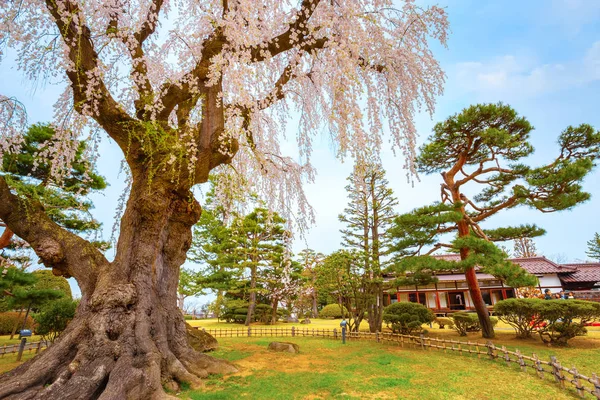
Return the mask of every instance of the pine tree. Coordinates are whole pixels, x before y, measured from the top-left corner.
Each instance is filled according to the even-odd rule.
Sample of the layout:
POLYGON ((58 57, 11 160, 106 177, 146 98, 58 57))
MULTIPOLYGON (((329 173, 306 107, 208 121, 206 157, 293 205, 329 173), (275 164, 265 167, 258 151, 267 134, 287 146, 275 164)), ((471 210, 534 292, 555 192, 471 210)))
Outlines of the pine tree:
POLYGON ((346 186, 349 199, 348 206, 339 217, 340 221, 346 224, 346 229, 342 230, 344 247, 363 252, 366 256, 364 268, 370 282, 369 292, 372 297, 368 309, 368 319, 371 332, 381 331, 383 315, 383 282, 381 274, 382 268, 382 253, 389 243, 386 233, 395 215, 394 208, 398 203, 385 176, 385 172, 379 163, 369 162, 357 162, 351 175, 348 179, 350 184, 346 186))
POLYGON ((285 220, 276 213, 269 212, 266 208, 257 207, 249 215, 239 216, 233 221, 231 229, 235 248, 233 252, 237 265, 240 270, 249 272, 249 285, 247 290, 249 299, 248 311, 245 325, 248 326, 252 320, 257 302, 257 293, 260 289, 260 275, 261 269, 274 269, 275 264, 283 262, 285 248, 285 244, 289 234, 284 227, 285 220))
POLYGON ((521 258, 528 258, 537 256, 537 251, 535 243, 532 238, 526 237, 522 237, 514 239, 514 257, 521 258))
POLYGON ((443 179, 441 187, 441 202, 418 209, 397 219, 391 233, 395 239, 394 250, 397 262, 396 270, 400 272, 409 269, 425 271, 434 267, 449 269, 461 268, 465 271, 470 293, 482 327, 482 335, 490 339, 494 334, 487 309, 481 295, 474 268, 478 264, 484 271, 499 277, 512 286, 527 286, 533 283, 534 277, 524 274, 521 268, 503 260, 507 256, 492 243, 526 237, 534 237, 545 233, 542 229, 532 225, 484 230, 480 225, 490 217, 502 211, 523 205, 545 212, 565 210, 589 199, 590 195, 582 191, 580 183, 592 169, 595 161, 600 155, 600 134, 589 125, 569 126, 559 136, 560 153, 552 163, 535 168, 518 162, 533 153, 534 149, 529 142, 529 135, 533 128, 525 118, 520 116, 509 106, 499 103, 472 106, 436 125, 433 134, 421 149, 417 161, 418 170, 423 173, 440 173, 443 179), (404 261, 402 257, 419 254, 425 246, 432 246, 427 254, 444 247, 460 253, 461 262, 451 265, 446 262, 419 257, 404 261), (437 235, 453 232, 458 236, 452 243, 439 243, 437 235), (474 193, 478 188, 480 192, 470 199, 465 193, 474 193), (468 191, 464 188, 471 185, 468 191))
MULTIPOLYGON (((0 175, 4 178, 12 190, 34 202, 40 203, 51 220, 70 231, 81 235, 98 236, 102 225, 91 216, 92 202, 85 197, 92 192, 106 189, 105 179, 96 173, 84 159, 84 154, 87 150, 86 142, 79 143, 70 169, 62 181, 57 181, 52 174, 51 165, 48 160, 42 161, 37 155, 55 144, 53 127, 44 123, 30 126, 24 136, 24 140, 19 152, 8 154, 3 158, 0 175)), ((19 238, 14 238, 11 230, 5 227, 0 239, 0 265, 19 265, 24 268, 30 265, 30 254, 25 243, 19 238)), ((102 249, 107 249, 108 243, 96 240, 93 244, 102 249)), ((6 225, 0 221, 0 226, 6 225)))
POLYGON ((595 233, 593 239, 592 239, 587 242, 588 248, 587 252, 586 250, 586 255, 599 261, 600 261, 600 235, 599 233, 595 233))

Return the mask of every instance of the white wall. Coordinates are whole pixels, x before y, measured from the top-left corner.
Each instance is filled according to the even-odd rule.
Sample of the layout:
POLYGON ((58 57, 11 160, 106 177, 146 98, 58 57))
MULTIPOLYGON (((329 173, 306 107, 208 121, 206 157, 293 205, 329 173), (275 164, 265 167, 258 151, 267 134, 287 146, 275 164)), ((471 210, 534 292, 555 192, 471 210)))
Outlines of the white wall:
POLYGON ((559 287, 562 288, 562 285, 560 280, 557 275, 558 274, 547 274, 539 278, 540 284, 540 286, 543 290, 547 288, 551 288, 552 292, 557 292, 559 287))

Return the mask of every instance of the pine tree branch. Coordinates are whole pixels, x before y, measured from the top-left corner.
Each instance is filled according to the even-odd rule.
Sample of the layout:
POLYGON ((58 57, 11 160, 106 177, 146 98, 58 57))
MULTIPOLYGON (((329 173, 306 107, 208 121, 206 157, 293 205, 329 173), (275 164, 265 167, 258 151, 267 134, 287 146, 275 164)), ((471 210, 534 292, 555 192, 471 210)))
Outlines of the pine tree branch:
POLYGON ((4 178, 0 176, 0 217, 14 233, 27 242, 34 250, 46 267, 53 268, 53 272, 68 277, 75 277, 84 295, 95 285, 97 275, 100 269, 108 267, 109 263, 101 252, 89 242, 59 226, 48 217, 40 204, 28 199, 24 199, 12 193, 4 178))

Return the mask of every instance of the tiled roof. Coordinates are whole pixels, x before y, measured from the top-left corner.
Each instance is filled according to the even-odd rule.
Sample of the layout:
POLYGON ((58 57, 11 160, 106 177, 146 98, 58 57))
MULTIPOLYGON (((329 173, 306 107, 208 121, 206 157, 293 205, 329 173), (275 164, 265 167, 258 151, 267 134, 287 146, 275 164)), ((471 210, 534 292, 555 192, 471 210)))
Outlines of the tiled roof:
MULTIPOLYGON (((519 266, 520 266, 528 272, 532 274, 564 274, 573 272, 577 270, 577 268, 566 265, 559 265, 544 257, 540 256, 541 257, 517 258, 508 259, 519 266)), ((441 254, 439 255, 433 255, 433 257, 449 261, 460 261, 460 255, 456 254, 441 254)))
POLYGON ((561 276, 561 280, 565 282, 600 282, 600 263, 580 263, 576 264, 564 264, 568 267, 573 267, 577 269, 575 272, 561 276))

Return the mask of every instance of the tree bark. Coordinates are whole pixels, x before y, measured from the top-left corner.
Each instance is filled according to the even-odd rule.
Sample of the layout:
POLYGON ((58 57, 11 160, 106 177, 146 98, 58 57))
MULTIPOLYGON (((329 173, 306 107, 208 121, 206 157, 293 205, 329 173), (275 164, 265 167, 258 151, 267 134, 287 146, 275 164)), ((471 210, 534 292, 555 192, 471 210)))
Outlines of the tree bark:
MULTIPOLYGON (((481 294, 481 291, 477 280, 475 268, 470 268, 465 271, 465 275, 469 290, 482 330, 482 336, 485 338, 494 338, 495 336, 494 330, 490 319, 489 312, 481 294)), ((458 224, 459 237, 463 237, 469 235, 469 228, 467 224, 463 219, 458 224)), ((464 248, 460 250, 461 260, 467 259, 469 253, 468 249, 464 248)))
POLYGON ((254 314, 256 303, 256 273, 257 275, 256 267, 251 267, 251 280, 250 284, 249 303, 247 315, 245 323, 245 326, 249 326, 252 321, 254 314))
MULTIPOLYGON (((58 272, 76 276, 82 291, 82 297, 74 319, 52 346, 31 360, 0 377, 0 399, 161 399, 170 397, 163 389, 177 390, 185 382, 196 388, 209 373, 227 373, 237 371, 231 364, 194 351, 188 343, 184 318, 177 306, 177 288, 179 271, 191 243, 191 228, 200 216, 200 207, 189 192, 177 193, 164 182, 152 182, 149 176, 134 170, 134 180, 126 210, 122 218, 116 258, 111 264, 85 241, 54 225, 35 209, 29 213, 14 213, 14 208, 24 204, 15 204, 7 211, 0 202, 0 216, 20 236, 29 242, 43 262, 58 272), (44 235, 44 242, 38 234, 44 235)), ((18 203, 4 188, 0 179, 0 200, 6 199, 18 203)))
POLYGON ((272 307, 271 324, 276 324, 277 322, 277 314, 279 299, 277 296, 275 296, 272 302, 272 307))
POLYGON ((314 279, 313 281, 312 300, 312 305, 311 318, 318 318, 318 295, 317 290, 314 286, 314 279))

